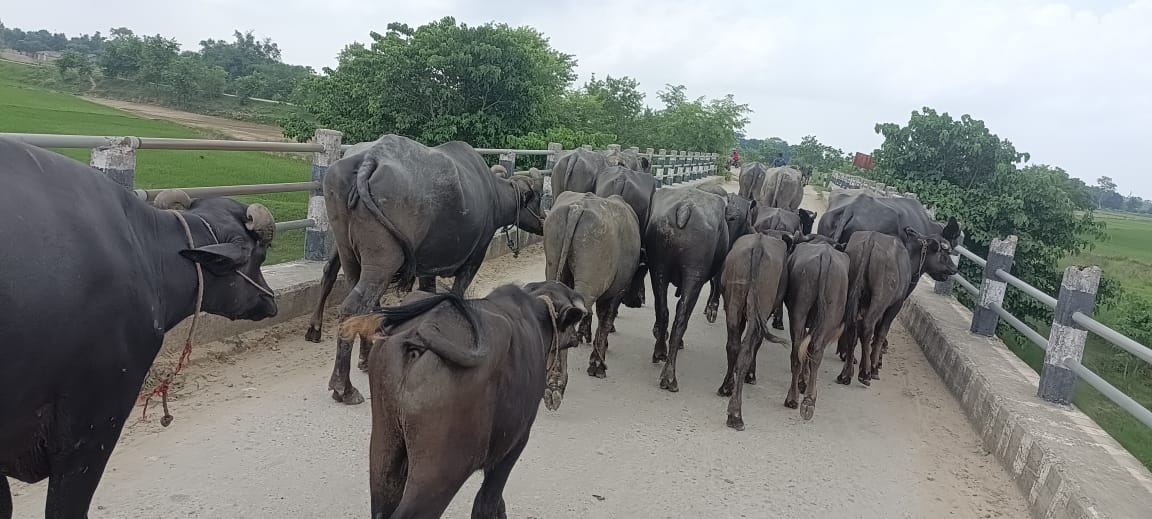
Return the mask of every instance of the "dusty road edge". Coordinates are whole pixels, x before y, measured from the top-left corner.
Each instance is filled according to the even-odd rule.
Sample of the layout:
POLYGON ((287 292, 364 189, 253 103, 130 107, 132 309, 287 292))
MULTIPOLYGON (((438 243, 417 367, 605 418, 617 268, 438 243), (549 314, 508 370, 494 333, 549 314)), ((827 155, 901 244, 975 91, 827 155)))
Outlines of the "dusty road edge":
POLYGON ((1152 474, 1110 436, 1078 409, 1050 404, 1036 397, 1039 376, 999 340, 971 334, 968 329, 972 316, 969 310, 951 297, 933 294, 933 283, 922 279, 898 316, 959 403, 988 450, 997 457, 1023 492, 1033 517, 1055 519, 1105 518, 1131 518, 1145 516, 1152 507, 1152 474))

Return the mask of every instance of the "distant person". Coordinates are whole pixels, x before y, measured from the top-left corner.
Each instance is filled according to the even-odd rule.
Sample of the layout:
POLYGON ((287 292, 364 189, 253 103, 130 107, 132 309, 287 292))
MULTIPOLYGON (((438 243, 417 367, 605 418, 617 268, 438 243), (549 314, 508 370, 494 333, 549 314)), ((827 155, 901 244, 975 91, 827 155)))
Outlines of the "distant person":
POLYGON ((778 152, 776 158, 773 160, 772 165, 774 167, 781 167, 787 165, 787 161, 783 158, 782 152, 778 152))
POLYGON ((732 153, 731 162, 732 160, 732 166, 734 167, 738 167, 739 165, 739 155, 738 150, 734 150, 732 153))

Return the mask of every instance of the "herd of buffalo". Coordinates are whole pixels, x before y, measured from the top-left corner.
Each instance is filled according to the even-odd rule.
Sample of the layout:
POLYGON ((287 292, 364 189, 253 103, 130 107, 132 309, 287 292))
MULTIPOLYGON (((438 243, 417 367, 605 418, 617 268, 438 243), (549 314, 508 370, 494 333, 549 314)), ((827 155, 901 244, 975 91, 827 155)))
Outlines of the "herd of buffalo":
MULTIPOLYGON (((549 410, 558 410, 566 393, 568 350, 584 341, 593 344, 586 373, 601 378, 608 376, 608 343, 620 305, 644 306, 649 277, 655 314, 652 362, 664 362, 659 387, 677 392, 676 362, 686 329, 706 284, 705 319, 716 321, 722 301, 727 332, 727 370, 717 392, 728 399, 727 425, 742 431, 741 387, 756 382, 756 352, 788 313, 792 379, 784 404, 811 420, 817 397, 816 377, 826 345, 835 341, 844 366, 837 382, 850 385, 858 361, 860 384, 878 380, 890 325, 922 273, 941 281, 956 272, 950 253, 962 234, 955 219, 940 224, 914 199, 879 197, 860 190, 833 190, 823 217, 799 207, 811 169, 748 164, 741 170, 737 194, 717 184, 666 188, 651 174, 648 157, 631 151, 570 151, 556 159, 548 181, 538 169, 516 174, 488 165, 474 149, 460 141, 429 147, 400 136, 386 135, 375 141, 356 144, 327 170, 322 186, 336 252, 324 268, 320 298, 305 337, 319 343, 326 300, 342 270, 350 290, 339 306, 336 352, 329 388, 335 401, 357 405, 365 400, 349 379, 353 346, 359 339, 359 368, 367 372, 371 392, 370 489, 372 518, 439 517, 474 471, 485 472, 471 517, 506 517, 503 488, 529 437, 541 400, 549 410), (479 300, 464 297, 498 230, 512 226, 543 236, 546 264, 543 281, 500 286, 479 300), (390 286, 407 293, 398 304, 379 306, 390 286), (669 328, 668 285, 675 285, 676 312, 669 328), (452 289, 437 291, 436 277, 453 277, 452 289), (556 198, 545 213, 546 180, 556 198)), ((178 189, 161 193, 150 206, 80 161, 0 137, 0 203, 6 223, 0 227, 0 442, 0 519, 11 519, 13 511, 7 476, 30 483, 49 478, 46 518, 85 518, 100 478, 168 330, 200 311, 235 319, 259 320, 277 315, 275 298, 260 272, 276 227, 266 207, 222 198, 192 199, 178 189)))

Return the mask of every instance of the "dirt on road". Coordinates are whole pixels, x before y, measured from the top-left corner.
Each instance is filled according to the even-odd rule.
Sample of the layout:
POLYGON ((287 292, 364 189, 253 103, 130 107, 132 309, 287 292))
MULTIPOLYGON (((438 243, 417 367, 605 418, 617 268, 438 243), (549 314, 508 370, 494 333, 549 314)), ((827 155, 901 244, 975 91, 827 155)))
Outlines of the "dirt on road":
POLYGON ((188 126, 206 129, 224 134, 234 140, 287 142, 279 127, 207 115, 186 112, 161 106, 95 97, 84 96, 83 99, 99 104, 122 110, 147 118, 171 121, 188 126))
MULTIPOLYGON (((659 390, 660 365, 651 363, 653 308, 623 309, 610 342, 607 379, 593 379, 583 373, 590 350, 587 344, 570 352, 570 384, 559 412, 540 411, 529 445, 512 474, 505 495, 509 517, 554 518, 778 517, 783 518, 1027 518, 1026 502, 1002 468, 984 448, 952 397, 901 325, 894 325, 882 378, 868 387, 834 383, 841 364, 830 350, 818 375, 820 398, 811 422, 782 405, 789 380, 787 348, 766 342, 759 357, 759 384, 744 389, 746 431, 737 432, 725 427, 726 399, 715 396, 725 369, 723 317, 715 325, 705 322, 702 301, 691 321, 679 362, 680 393, 659 390)), ((112 457, 91 510, 91 518, 174 518, 354 517, 368 514, 368 472, 369 404, 348 407, 331 401, 326 386, 334 353, 331 324, 321 345, 303 341, 306 318, 248 335, 227 348, 241 353, 209 358, 201 347, 172 406, 176 420, 165 430, 158 425, 158 409, 147 422, 130 425, 112 457)), ((545 263, 541 246, 527 247, 517 260, 508 255, 485 262, 472 293, 482 295, 501 283, 542 280, 545 263)), ((41 516, 47 484, 14 485, 15 517, 41 516)), ((467 518, 481 478, 476 474, 457 495, 445 517, 467 518)), ((821 200, 811 192, 803 205, 824 212, 821 200)), ((354 370, 353 381, 367 395, 367 376, 354 370)))

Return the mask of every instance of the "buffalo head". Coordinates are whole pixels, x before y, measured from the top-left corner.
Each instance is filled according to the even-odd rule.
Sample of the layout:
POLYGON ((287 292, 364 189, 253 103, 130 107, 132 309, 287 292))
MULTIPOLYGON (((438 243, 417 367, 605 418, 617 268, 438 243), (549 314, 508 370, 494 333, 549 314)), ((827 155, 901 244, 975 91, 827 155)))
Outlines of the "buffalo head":
POLYGON ((275 223, 269 210, 261 204, 246 205, 228 198, 189 199, 185 193, 164 192, 157 197, 155 204, 164 210, 181 206, 186 209, 182 213, 195 239, 196 247, 180 250, 180 256, 203 267, 204 277, 203 311, 233 319, 259 320, 275 316, 278 310, 272 291, 260 271, 275 231, 275 223))
POLYGON ((544 212, 541 203, 544 191, 544 178, 538 169, 532 168, 526 173, 520 173, 512 175, 510 180, 516 188, 520 198, 516 225, 527 232, 538 235, 543 235, 544 212))
POLYGON ((797 210, 801 223, 801 229, 804 234, 811 234, 813 226, 816 220, 817 212, 800 208, 797 210))
POLYGON ((944 281, 958 272, 950 257, 952 246, 949 240, 942 235, 934 235, 926 236, 921 234, 911 227, 905 227, 904 232, 908 238, 915 241, 909 249, 913 263, 913 268, 918 268, 916 277, 923 273, 927 273, 931 278, 937 281, 944 281))
POLYGON ((565 391, 568 378, 566 371, 567 349, 578 345, 577 334, 578 325, 587 313, 587 307, 582 296, 570 288, 556 281, 527 283, 524 287, 525 292, 541 301, 549 320, 553 323, 554 343, 556 348, 549 347, 547 355, 547 372, 544 399, 546 408, 553 411, 560 407, 565 391))

